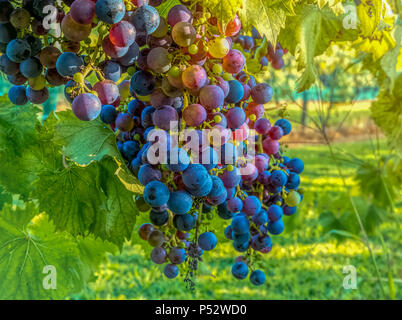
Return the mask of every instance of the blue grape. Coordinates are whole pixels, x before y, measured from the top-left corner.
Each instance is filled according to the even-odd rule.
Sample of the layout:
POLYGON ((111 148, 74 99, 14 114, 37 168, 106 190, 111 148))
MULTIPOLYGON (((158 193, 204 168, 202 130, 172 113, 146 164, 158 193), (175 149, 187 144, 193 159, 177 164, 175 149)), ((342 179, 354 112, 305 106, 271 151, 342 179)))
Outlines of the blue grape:
POLYGON ((233 247, 236 251, 240 252, 244 252, 248 250, 249 248, 249 241, 243 242, 241 242, 233 241, 233 247))
POLYGON ((202 150, 197 161, 201 164, 209 171, 216 167, 218 163, 218 155, 216 151, 212 148, 209 146, 202 150))
POLYGON ((152 206, 160 206, 164 205, 168 202, 170 194, 168 187, 163 183, 159 181, 151 181, 145 186, 143 195, 146 202, 152 206))
POLYGON ((14 62, 8 58, 6 54, 4 54, 0 56, 0 71, 1 71, 7 75, 11 76, 12 75, 17 75, 19 72, 19 67, 18 63, 14 62))
POLYGON ((244 88, 242 84, 239 81, 235 80, 231 80, 228 82, 229 86, 229 92, 225 99, 226 102, 229 103, 236 103, 240 101, 243 98, 244 94, 244 88))
POLYGON ((31 48, 27 41, 19 39, 14 39, 9 42, 6 49, 6 54, 9 59, 14 62, 19 63, 25 60, 30 57, 31 53, 31 48))
POLYGON ((21 86, 15 86, 11 87, 8 93, 8 97, 11 103, 15 104, 16 105, 23 105, 27 103, 28 101, 28 99, 26 95, 26 90, 25 86, 19 85, 21 86))
POLYGON ((227 203, 226 201, 218 205, 218 213, 219 217, 225 220, 227 220, 233 218, 234 214, 235 213, 230 212, 227 207, 227 203))
POLYGON ((101 65, 101 68, 103 72, 106 79, 111 80, 114 82, 117 82, 120 78, 122 73, 122 69, 120 65, 120 64, 117 63, 112 61, 106 61, 105 63, 101 65))
POLYGON ((175 191, 170 194, 170 196, 169 200, 167 204, 169 208, 174 214, 178 215, 182 215, 187 213, 191 208, 193 203, 191 195, 184 191, 175 191))
MULTIPOLYGON (((34 104, 41 104, 45 102, 49 97, 49 92, 47 88, 48 87, 46 87, 41 90, 34 90, 30 87, 27 87, 26 91, 26 95, 29 101, 34 104)), ((86 105, 88 104, 83 104, 82 108, 86 108, 89 107, 89 109, 92 109, 91 116, 95 116, 96 118, 99 113, 97 115, 98 109, 100 113, 100 107, 101 109, 100 102, 98 106, 95 99, 94 102, 93 100, 94 104, 91 106, 86 105)))
POLYGON ((237 215, 232 219, 232 223, 231 223, 233 231, 236 233, 240 234, 245 233, 249 230, 249 223, 248 218, 242 215, 237 215))
POLYGON ((167 254, 165 249, 160 247, 156 247, 152 249, 150 256, 152 261, 157 264, 161 264, 165 263, 167 258, 167 254))
POLYGON ((39 60, 40 59, 38 59, 34 57, 31 57, 21 62, 20 67, 20 71, 22 75, 23 75, 27 78, 34 78, 39 76, 42 72, 43 67, 39 60))
POLYGON ((268 230, 271 234, 276 235, 281 234, 284 230, 284 224, 282 220, 281 219, 274 222, 268 222, 268 230))
POLYGON ((215 235, 211 232, 205 232, 201 234, 198 239, 198 244, 200 248, 206 251, 207 251, 211 250, 215 248, 217 243, 217 239, 215 235))
POLYGON ((164 268, 164 274, 167 278, 172 279, 177 277, 179 273, 179 269, 177 265, 173 264, 167 264, 164 268))
POLYGON ((190 164, 187 169, 183 172, 182 178, 184 183, 186 187, 193 189, 201 187, 204 185, 206 180, 208 179, 209 175, 205 167, 199 164, 190 164))
POLYGON ((107 124, 111 124, 115 122, 117 116, 117 112, 115 107, 111 105, 103 105, 101 110, 100 117, 101 121, 107 124))
POLYGON ((232 235, 232 229, 231 225, 229 225, 225 228, 224 233, 225 237, 230 240, 233 240, 232 235))
POLYGON ((174 148, 170 150, 169 149, 168 156, 166 161, 166 165, 169 170, 174 172, 178 172, 186 170, 190 163, 190 159, 187 153, 184 149, 178 148, 174 148))
POLYGON ((276 187, 280 187, 284 186, 287 182, 287 177, 285 173, 283 171, 279 170, 275 170, 271 172, 270 181, 272 185, 276 187))
POLYGON ((272 204, 268 209, 268 217, 270 221, 274 222, 281 219, 283 215, 283 209, 279 206, 275 204, 272 204))
POLYGON ((260 270, 255 270, 251 273, 250 278, 251 283, 257 286, 264 284, 266 280, 266 277, 264 272, 260 270))
POLYGON ((168 222, 169 218, 169 214, 166 210, 161 212, 157 212, 153 210, 151 210, 150 213, 150 220, 154 226, 161 226, 165 225, 168 222))
MULTIPOLYGON (((213 176, 211 177, 212 181, 212 188, 209 194, 208 193, 208 197, 216 197, 223 193, 221 192, 226 192, 226 190, 221 179, 220 178, 216 176, 213 176)), ((226 194, 225 197, 226 199, 226 194)))
POLYGON ((277 126, 281 127, 283 131, 283 134, 286 135, 290 133, 292 128, 291 123, 286 119, 280 119, 276 121, 274 125, 277 126))
POLYGON ((120 131, 125 132, 129 132, 133 129, 134 125, 135 125, 133 116, 131 114, 127 113, 119 113, 116 118, 115 122, 116 126, 120 131))
POLYGON ((272 89, 268 84, 264 83, 260 83, 251 88, 251 96, 254 102, 258 104, 264 104, 268 102, 272 99, 273 94, 273 90, 272 89))
POLYGON ((138 175, 139 170, 142 164, 141 158, 137 156, 136 158, 131 161, 130 166, 130 170, 136 175, 138 175))
POLYGON ((130 86, 135 93, 141 96, 145 96, 151 94, 154 90, 156 85, 154 76, 148 72, 140 70, 136 72, 135 72, 130 81, 130 86))
POLYGON ((160 23, 160 17, 158 11, 153 7, 149 5, 143 5, 135 10, 131 17, 131 22, 139 33, 139 31, 148 35, 154 32, 158 27, 160 23))
POLYGON ((42 48, 42 43, 41 39, 28 34, 28 35, 25 36, 24 39, 29 45, 30 46, 31 56, 35 56, 39 54, 42 48))
POLYGON ((291 172, 288 176, 286 185, 285 185, 287 189, 297 189, 297 188, 300 184, 300 178, 298 174, 293 172, 291 172))
POLYGON ((8 44, 9 43, 14 39, 17 37, 17 32, 15 28, 9 23, 3 23, 5 24, 0 24, 0 43, 8 44))
POLYGON ((128 50, 122 57, 118 58, 118 62, 123 66, 127 67, 133 65, 138 59, 140 52, 140 50, 138 44, 135 42, 134 42, 129 46, 128 50))
MULTIPOLYGON (((140 182, 142 185, 146 185, 150 182, 155 180, 160 181, 162 177, 162 176, 161 172, 157 169, 153 168, 150 164, 145 164, 140 167, 140 168, 138 172, 138 178, 140 182)), ((131 141, 126 141, 129 142, 131 141)))
POLYGON ((83 60, 74 53, 70 52, 63 52, 58 58, 56 64, 56 68, 59 74, 64 77, 68 76, 72 77, 75 73, 80 72, 80 68, 84 65, 83 60))
POLYGON ((297 207, 289 207, 291 206, 284 205, 283 208, 283 214, 287 216, 290 216, 297 212, 297 207))
POLYGON ((272 242, 271 238, 267 235, 263 235, 257 234, 252 237, 251 245, 254 250, 260 251, 264 249, 265 248, 270 247, 272 246, 272 242))
POLYGON ((232 232, 232 237, 233 241, 240 243, 245 243, 249 241, 250 237, 250 233, 248 232, 240 234, 236 233, 233 230, 232 232))
POLYGON ((152 114, 154 113, 156 109, 155 108, 151 106, 147 106, 146 109, 145 107, 141 113, 141 125, 145 128, 152 126, 153 126, 152 114))
POLYGON ((259 212, 252 217, 252 221, 258 226, 267 223, 268 219, 268 216, 266 211, 262 209, 259 212))
POLYGON ((100 20, 109 24, 114 24, 122 20, 125 14, 125 6, 123 1, 121 0, 98 0, 96 3, 95 8, 96 14, 97 16, 100 20))
POLYGON ((227 123, 227 124, 229 128, 234 130, 239 128, 244 123, 246 119, 246 115, 244 111, 239 107, 230 108, 226 115, 227 123))
POLYGON ((247 265, 243 262, 236 262, 232 267, 232 272, 233 276, 237 279, 245 279, 247 276, 249 272, 249 269, 247 265))
POLYGON ((236 162, 238 154, 237 149, 232 143, 228 142, 221 146, 219 151, 218 152, 219 158, 219 162, 222 164, 227 164, 225 165, 233 164, 236 162))
POLYGON ((76 96, 72 104, 72 109, 75 116, 81 120, 86 121, 91 121, 98 117, 101 111, 101 103, 97 96, 93 94, 89 93, 83 93, 76 96))
POLYGON ((184 248, 172 247, 168 255, 170 261, 174 264, 176 264, 176 265, 184 262, 186 258, 186 252, 184 248))
POLYGON ((227 207, 229 211, 234 213, 239 212, 241 211, 243 207, 243 203, 241 199, 237 197, 235 197, 233 198, 228 200, 227 203, 227 207))
POLYGON ((247 215, 251 216, 257 213, 261 210, 261 201, 255 196, 250 196, 243 200, 243 209, 242 209, 247 215))
POLYGON ((286 165, 289 169, 291 171, 298 174, 302 173, 304 169, 304 164, 302 160, 298 158, 294 158, 290 160, 286 163, 286 165))
POLYGON ((231 188, 235 187, 240 183, 241 179, 240 170, 237 168, 233 168, 235 169, 231 171, 227 170, 224 170, 224 171, 220 176, 226 188, 231 188))
POLYGON ((193 216, 189 214, 186 214, 182 215, 175 215, 173 219, 173 223, 176 228, 181 231, 189 231, 193 229, 195 225, 195 220, 193 216))

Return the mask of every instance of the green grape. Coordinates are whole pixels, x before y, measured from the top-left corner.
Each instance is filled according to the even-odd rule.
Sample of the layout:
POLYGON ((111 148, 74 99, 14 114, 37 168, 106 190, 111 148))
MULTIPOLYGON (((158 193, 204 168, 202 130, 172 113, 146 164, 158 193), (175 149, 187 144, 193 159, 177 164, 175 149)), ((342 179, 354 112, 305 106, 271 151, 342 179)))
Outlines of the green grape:
POLYGON ((10 18, 10 22, 15 28, 20 29, 24 29, 30 25, 30 18, 31 18, 30 14, 26 9, 22 8, 17 8, 11 13, 10 18))
POLYGON ((176 24, 175 25, 172 30, 172 38, 175 43, 182 47, 187 47, 189 46, 195 41, 196 37, 196 31, 192 25, 190 24, 192 23, 184 22, 180 22, 176 24))
POLYGON ((222 65, 218 64, 214 64, 212 68, 213 73, 217 74, 221 74, 223 70, 222 65))
POLYGON ((34 90, 38 91, 43 89, 46 85, 46 80, 44 76, 43 75, 39 75, 38 77, 28 79, 28 85, 34 90))
POLYGON ((197 54, 198 50, 198 46, 195 44, 193 44, 189 46, 188 51, 189 53, 193 55, 197 54))
POLYGON ((208 46, 209 52, 213 58, 222 58, 227 55, 230 49, 230 45, 227 39, 223 37, 219 37, 212 40, 208 42, 208 46))

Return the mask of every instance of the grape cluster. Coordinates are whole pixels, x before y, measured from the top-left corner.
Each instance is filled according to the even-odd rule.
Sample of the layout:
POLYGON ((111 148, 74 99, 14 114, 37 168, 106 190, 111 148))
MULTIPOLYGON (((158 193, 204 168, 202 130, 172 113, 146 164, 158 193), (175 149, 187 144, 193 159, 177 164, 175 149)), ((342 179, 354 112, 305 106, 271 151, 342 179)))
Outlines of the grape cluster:
MULTIPOLYGON (((299 176, 304 167, 302 160, 283 156, 279 140, 291 132, 291 123, 283 118, 273 123, 266 117, 264 105, 272 99, 273 89, 266 83, 258 83, 245 67, 246 61, 243 52, 234 48, 233 43, 240 43, 244 50, 251 51, 260 38, 241 35, 241 22, 237 16, 222 28, 213 14, 199 4, 191 6, 191 10, 184 4, 176 5, 169 9, 166 18, 160 16, 156 8, 164 1, 158 0, 96 0, 64 0, 61 6, 55 1, 24 0, 20 8, 8 1, 0 1, 0 48, 3 53, 0 58, 0 69, 14 85, 8 93, 11 102, 18 105, 43 103, 48 97, 48 86, 64 86, 64 93, 76 117, 86 122, 98 118, 116 132, 118 148, 130 169, 144 187, 143 195, 136 198, 138 211, 148 213, 150 223, 141 224, 138 235, 152 246, 151 260, 157 264, 165 264, 163 274, 168 278, 176 278, 181 270, 186 272, 186 279, 191 285, 203 252, 214 249, 217 244, 216 231, 211 228, 211 221, 215 215, 230 222, 223 234, 232 241, 234 249, 244 254, 236 259, 232 272, 236 279, 246 278, 251 268, 250 280, 255 286, 265 283, 265 273, 255 268, 255 257, 260 253, 266 254, 272 250, 271 236, 280 234, 284 231, 283 215, 293 215, 303 196, 299 176), (50 4, 58 8, 57 20, 63 35, 58 36, 43 27, 43 7, 50 4)), ((269 44, 266 57, 275 69, 283 66, 283 51, 279 44, 274 51, 269 44)))

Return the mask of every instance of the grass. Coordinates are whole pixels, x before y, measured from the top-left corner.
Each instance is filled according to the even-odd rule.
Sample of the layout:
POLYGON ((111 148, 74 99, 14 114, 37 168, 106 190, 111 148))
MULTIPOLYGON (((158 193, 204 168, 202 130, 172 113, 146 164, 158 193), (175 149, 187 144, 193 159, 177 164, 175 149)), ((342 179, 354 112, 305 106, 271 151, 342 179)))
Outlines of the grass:
MULTIPOLYGON (((81 293, 72 297, 78 299, 374 299, 389 298, 387 283, 387 261, 378 237, 372 236, 373 249, 384 283, 387 297, 382 296, 368 252, 362 242, 353 238, 336 238, 327 234, 323 226, 323 211, 331 205, 331 201, 343 193, 341 182, 325 145, 302 147, 288 150, 288 155, 302 157, 305 162, 305 170, 302 175, 302 184, 306 191, 303 202, 295 216, 285 218, 285 231, 281 236, 273 237, 274 247, 271 253, 265 255, 261 266, 267 274, 267 283, 260 287, 252 286, 248 279, 240 281, 233 278, 230 269, 237 254, 228 243, 220 236, 217 249, 203 255, 204 262, 199 267, 196 292, 192 294, 186 288, 182 278, 167 280, 161 273, 163 267, 154 264, 148 259, 149 248, 148 244, 138 242, 134 245, 127 244, 120 255, 110 257, 97 274, 96 279, 81 293), (342 284, 344 279, 343 268, 353 264, 357 273, 357 289, 344 289, 342 284)), ((396 288, 396 299, 402 299, 401 292, 402 261, 399 247, 402 235, 400 224, 393 222, 384 222, 378 228, 383 235, 391 253, 391 266, 396 288)), ((363 159, 373 158, 369 142, 335 144, 336 149, 352 153, 363 159)), ((355 169, 352 163, 342 162, 342 169, 347 178, 347 182, 353 186, 355 169)), ((353 187, 351 192, 359 196, 358 187, 353 187)), ((380 143, 381 151, 385 151, 385 143, 380 143)), ((401 215, 400 207, 395 214, 401 215)), ((139 223, 146 220, 144 216, 139 223)), ((344 210, 342 205, 339 210, 344 210)))

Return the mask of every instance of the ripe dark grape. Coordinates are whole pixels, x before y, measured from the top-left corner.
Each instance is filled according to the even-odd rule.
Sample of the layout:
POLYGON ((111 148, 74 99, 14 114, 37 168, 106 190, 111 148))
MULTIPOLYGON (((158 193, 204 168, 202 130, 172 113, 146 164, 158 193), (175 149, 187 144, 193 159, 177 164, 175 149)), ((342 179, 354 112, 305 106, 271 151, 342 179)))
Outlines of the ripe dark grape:
POLYGON ((136 31, 133 25, 127 21, 121 21, 115 24, 114 24, 110 30, 109 37, 111 42, 116 46, 121 47, 125 47, 129 46, 133 44, 136 36, 136 31))
POLYGON ((160 17, 156 9, 149 5, 143 5, 136 10, 131 17, 131 22, 134 26, 136 30, 140 30, 144 33, 148 35, 153 33, 158 27, 160 22, 160 17))
POLYGON ((247 277, 249 270, 247 265, 243 262, 237 262, 233 265, 232 269, 232 273, 235 278, 239 279, 243 279, 247 277))
POLYGON ((97 17, 102 21, 103 21, 108 24, 114 24, 122 20, 125 14, 125 6, 123 1, 121 0, 99 0, 97 1, 96 2, 95 9, 97 17))
POLYGON ((11 102, 16 105, 23 105, 27 103, 28 101, 28 99, 26 95, 26 90, 25 86, 19 85, 17 86, 15 86, 11 87, 8 93, 8 97, 11 102))
POLYGON ((93 120, 98 117, 101 111, 101 101, 94 95, 90 93, 84 93, 77 96, 74 100, 72 104, 72 109, 75 115, 81 120, 85 121, 89 121, 93 120))

